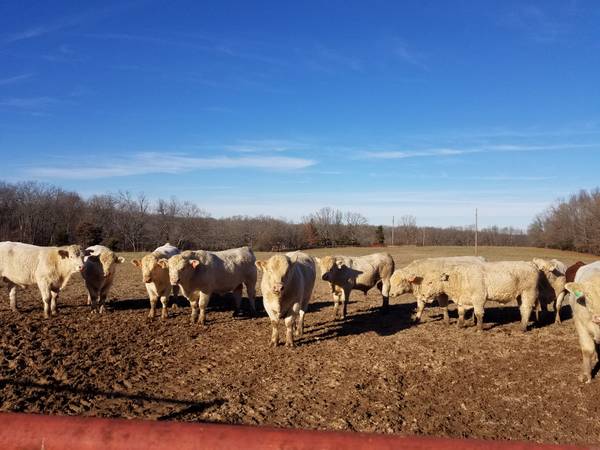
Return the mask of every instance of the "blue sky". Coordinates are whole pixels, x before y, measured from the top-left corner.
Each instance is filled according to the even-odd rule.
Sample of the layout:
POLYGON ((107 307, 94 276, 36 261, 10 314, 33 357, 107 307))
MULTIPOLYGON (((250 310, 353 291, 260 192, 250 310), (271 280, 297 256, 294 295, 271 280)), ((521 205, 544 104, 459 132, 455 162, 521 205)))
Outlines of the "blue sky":
POLYGON ((296 220, 325 205, 361 212, 374 224, 391 223, 391 215, 413 214, 420 225, 471 225, 475 207, 479 207, 481 223, 524 227, 554 199, 599 185, 600 149, 600 4, 594 1, 407 1, 197 2, 140 0, 112 2, 0 2, 0 178, 7 181, 37 180, 76 190, 86 196, 121 190, 146 193, 150 197, 190 199, 216 217, 238 214, 264 214, 296 220))

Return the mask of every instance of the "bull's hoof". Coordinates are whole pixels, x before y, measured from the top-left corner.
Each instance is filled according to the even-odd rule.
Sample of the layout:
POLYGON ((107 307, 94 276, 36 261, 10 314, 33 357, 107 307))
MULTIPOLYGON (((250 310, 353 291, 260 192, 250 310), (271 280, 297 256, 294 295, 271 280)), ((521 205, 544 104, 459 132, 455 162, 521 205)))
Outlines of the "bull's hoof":
POLYGON ((163 313, 161 313, 161 320, 164 320, 168 318, 168 313, 167 315, 166 311, 163 313))
POLYGON ((52 316, 56 316, 58 315, 58 311, 57 310, 53 310, 52 312, 51 310, 51 314, 52 316))
POLYGON ((278 346, 278 341, 276 340, 271 340, 269 344, 269 346, 274 348, 278 346))
POLYGON ((285 345, 288 348, 293 348, 295 345, 293 341, 287 341, 285 345))
POLYGON ((587 374, 582 374, 579 376, 579 380, 583 383, 587 384, 591 383, 591 375, 587 374))

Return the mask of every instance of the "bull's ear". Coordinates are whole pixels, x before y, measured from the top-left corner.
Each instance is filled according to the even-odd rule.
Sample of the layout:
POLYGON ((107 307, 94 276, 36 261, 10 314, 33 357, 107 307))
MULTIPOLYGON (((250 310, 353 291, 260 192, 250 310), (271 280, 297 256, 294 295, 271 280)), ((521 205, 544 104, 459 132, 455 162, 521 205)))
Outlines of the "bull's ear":
POLYGON ((166 269, 168 268, 168 263, 167 259, 163 258, 159 260, 158 261, 157 263, 161 268, 166 269))
POLYGON ((137 267, 141 267, 141 263, 140 260, 136 259, 134 259, 131 261, 132 265, 133 265, 137 267))
POLYGON ((200 261, 196 260, 190 260, 190 262, 191 266, 195 269, 200 265, 200 261))
POLYGON ((575 282, 570 282, 565 284, 565 289, 575 296, 575 298, 579 298, 584 296, 583 286, 579 283, 575 282))
POLYGON ((65 259, 69 257, 69 252, 66 250, 61 250, 63 249, 59 250, 58 251, 58 255, 63 259, 65 259))
POLYGON ((407 276, 407 280, 412 284, 419 284, 423 281, 422 277, 413 274, 410 274, 407 276))
POLYGON ((265 271, 266 267, 266 261, 262 260, 256 260, 255 263, 256 266, 259 270, 264 271, 265 271))
POLYGON ((447 281, 449 279, 449 275, 446 273, 442 273, 440 276, 440 281, 447 281))
POLYGON ((115 257, 114 262, 117 263, 124 263, 126 261, 124 257, 116 256, 115 254, 115 257))
POLYGON ((545 264, 544 260, 541 259, 536 257, 537 258, 533 258, 532 263, 540 270, 544 270, 544 266, 545 264))
POLYGON ((84 256, 89 256, 93 254, 93 251, 88 249, 87 249, 85 250, 84 251, 84 256))

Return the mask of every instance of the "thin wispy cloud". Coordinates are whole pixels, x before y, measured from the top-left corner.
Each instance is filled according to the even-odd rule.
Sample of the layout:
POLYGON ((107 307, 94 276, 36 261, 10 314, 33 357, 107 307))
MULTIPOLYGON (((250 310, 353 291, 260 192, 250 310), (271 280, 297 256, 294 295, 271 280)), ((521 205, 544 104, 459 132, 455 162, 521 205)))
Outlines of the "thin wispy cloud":
POLYGON ((363 70, 363 63, 358 57, 344 54, 340 51, 326 46, 322 44, 317 44, 314 51, 310 53, 310 57, 306 59, 307 66, 311 69, 330 74, 340 71, 350 71, 359 72, 363 70))
POLYGON ((148 174, 175 174, 199 170, 238 169, 255 169, 273 171, 290 171, 302 169, 315 165, 316 161, 310 159, 295 157, 273 156, 255 156, 233 157, 228 156, 208 157, 197 157, 180 154, 175 154, 151 152, 137 153, 129 158, 113 158, 112 162, 105 164, 90 165, 88 161, 60 166, 34 166, 25 170, 25 175, 42 178, 75 179, 87 179, 119 177, 148 174))
POLYGON ((0 86, 3 85, 7 85, 17 83, 31 78, 34 75, 31 73, 26 73, 24 74, 18 75, 6 78, 0 78, 0 86))
POLYGON ((50 53, 43 56, 45 60, 53 62, 78 62, 86 60, 84 57, 76 52, 68 45, 62 44, 54 51, 50 53))
POLYGON ((260 139, 256 140, 244 140, 232 145, 226 145, 223 149, 241 153, 253 153, 276 152, 283 152, 293 150, 303 150, 307 148, 307 145, 301 142, 297 142, 292 140, 266 139, 260 139))
POLYGON ((55 104, 61 102, 57 99, 52 97, 43 96, 39 97, 15 98, 8 98, 0 101, 0 107, 7 107, 21 109, 33 109, 44 108, 50 105, 55 104))
POLYGON ((136 3, 129 2, 127 3, 122 3, 116 6, 93 9, 79 13, 65 16, 58 18, 51 22, 30 27, 23 30, 7 34, 0 38, 0 43, 8 44, 44 36, 59 31, 79 26, 92 21, 101 19, 110 15, 128 9, 136 3))
POLYGON ((113 40, 145 44, 153 46, 170 46, 179 47, 236 59, 247 60, 271 65, 286 66, 289 62, 274 57, 259 53, 255 49, 247 48, 240 44, 207 37, 188 37, 184 39, 167 35, 157 36, 112 32, 107 33, 89 33, 81 35, 83 37, 102 40, 113 40))
POLYGON ((407 41, 396 36, 389 38, 389 47, 393 56, 403 62, 423 69, 427 69, 424 57, 420 52, 418 52, 409 45, 407 41))
POLYGON ((522 32, 532 40, 539 43, 553 43, 562 40, 567 36, 570 29, 569 25, 565 21, 552 16, 544 9, 536 5, 526 4, 521 4, 505 16, 504 23, 509 26, 522 32))
POLYGON ((367 151, 359 152, 354 156, 358 159, 402 159, 424 157, 449 156, 455 156, 469 154, 503 152, 522 152, 545 151, 552 151, 600 147, 600 145, 592 144, 567 144, 545 145, 529 145, 504 144, 500 145, 492 145, 473 148, 438 148, 419 151, 367 151))

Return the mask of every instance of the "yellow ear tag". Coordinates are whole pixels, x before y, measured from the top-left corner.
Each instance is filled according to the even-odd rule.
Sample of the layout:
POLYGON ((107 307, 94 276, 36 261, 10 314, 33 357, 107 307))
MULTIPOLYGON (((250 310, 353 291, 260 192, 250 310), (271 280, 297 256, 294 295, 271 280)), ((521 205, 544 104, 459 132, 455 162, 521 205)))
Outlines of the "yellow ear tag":
POLYGON ((582 291, 576 290, 575 292, 574 290, 575 297, 578 298, 582 297, 583 296, 583 292, 582 291))

